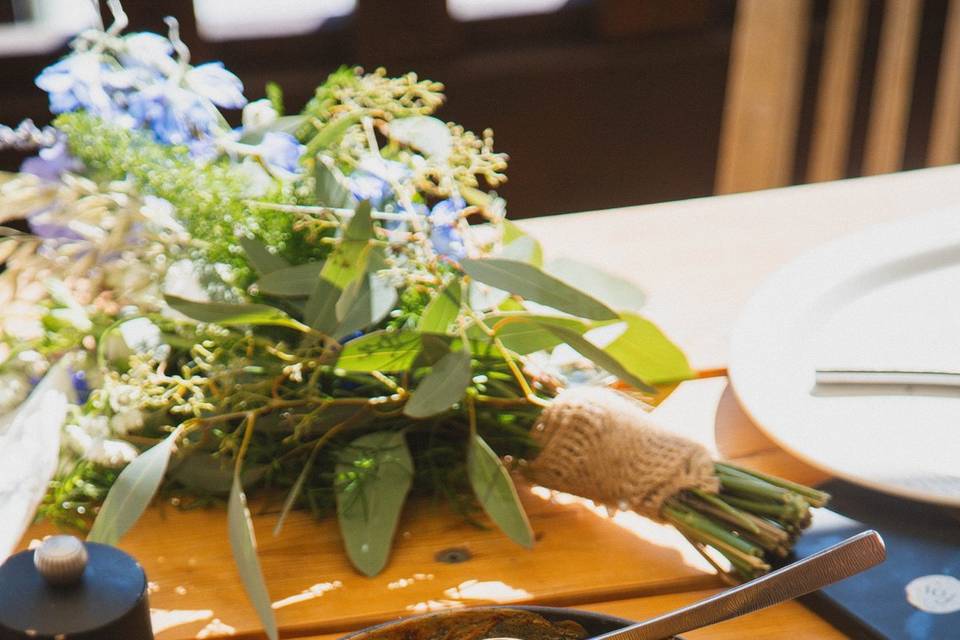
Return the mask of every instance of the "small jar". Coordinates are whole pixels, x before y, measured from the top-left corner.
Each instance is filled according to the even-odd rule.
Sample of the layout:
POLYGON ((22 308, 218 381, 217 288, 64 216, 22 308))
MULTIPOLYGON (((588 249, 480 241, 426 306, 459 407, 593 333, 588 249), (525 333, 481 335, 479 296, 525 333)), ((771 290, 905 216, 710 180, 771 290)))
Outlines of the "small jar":
POLYGON ((85 543, 72 536, 53 536, 46 539, 33 551, 25 551, 11 556, 0 568, 0 640, 152 640, 146 577, 142 568, 132 557, 117 548, 97 543, 85 543))

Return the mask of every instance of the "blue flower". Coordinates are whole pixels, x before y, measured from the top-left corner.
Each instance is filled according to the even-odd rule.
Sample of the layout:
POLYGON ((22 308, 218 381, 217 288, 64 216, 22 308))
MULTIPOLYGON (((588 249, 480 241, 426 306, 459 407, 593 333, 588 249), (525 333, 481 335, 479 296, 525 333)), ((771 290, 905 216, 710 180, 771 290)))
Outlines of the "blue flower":
POLYGON ((56 181, 65 172, 80 172, 84 166, 69 153, 65 138, 60 136, 53 146, 41 149, 38 155, 27 159, 21 164, 20 171, 35 175, 46 180, 56 181))
POLYGON ((290 173, 296 173, 300 170, 299 161, 305 147, 299 143, 295 137, 287 133, 281 132, 267 132, 260 144, 255 146, 256 152, 270 167, 277 168, 290 173))
POLYGON ((393 191, 391 183, 402 183, 410 178, 411 170, 404 164, 396 161, 386 160, 374 155, 368 155, 360 161, 357 168, 347 179, 348 185, 354 200, 358 203, 364 200, 369 200, 374 208, 381 208, 385 203, 393 198, 393 191))
POLYGON ((214 134, 220 127, 219 120, 213 107, 204 98, 190 91, 169 83, 154 84, 130 95, 128 108, 129 114, 138 126, 149 128, 160 142, 176 145, 183 144, 190 146, 194 155, 203 155, 212 149, 212 139, 214 134))
POLYGON ((461 197, 455 197, 438 202, 432 209, 428 217, 431 224, 430 240, 435 250, 441 255, 456 260, 460 260, 466 257, 467 253, 463 238, 456 225, 459 219, 460 212, 465 208, 466 204, 461 197))
POLYGON ((77 370, 73 370, 71 376, 72 385, 77 397, 78 404, 85 404, 90 394, 90 389, 86 374, 82 369, 77 370))
POLYGON ((241 108, 248 102, 243 94, 243 85, 240 79, 230 71, 226 70, 222 62, 214 62, 201 65, 191 69, 187 73, 185 79, 187 87, 219 106, 234 109, 241 108))
POLYGON ((34 81, 37 86, 49 94, 50 108, 53 113, 60 113, 83 109, 106 119, 114 114, 115 106, 104 87, 104 80, 111 70, 93 54, 76 54, 67 57, 43 70, 34 81))

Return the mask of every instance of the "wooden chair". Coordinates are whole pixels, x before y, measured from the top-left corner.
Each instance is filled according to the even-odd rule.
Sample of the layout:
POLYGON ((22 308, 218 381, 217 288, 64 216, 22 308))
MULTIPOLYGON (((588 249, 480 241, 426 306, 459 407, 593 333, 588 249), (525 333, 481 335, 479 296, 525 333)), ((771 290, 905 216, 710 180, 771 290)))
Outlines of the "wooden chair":
MULTIPOLYGON (((811 18, 811 0, 739 0, 735 21, 716 180, 716 193, 737 192, 788 185, 794 181, 797 139, 811 18)), ((813 182, 846 178, 867 19, 868 0, 830 0, 805 181, 813 182)), ((885 0, 861 171, 865 176, 902 170, 923 4, 923 0, 885 0)), ((949 0, 926 162, 930 165, 950 164, 960 160, 960 0, 949 0)))

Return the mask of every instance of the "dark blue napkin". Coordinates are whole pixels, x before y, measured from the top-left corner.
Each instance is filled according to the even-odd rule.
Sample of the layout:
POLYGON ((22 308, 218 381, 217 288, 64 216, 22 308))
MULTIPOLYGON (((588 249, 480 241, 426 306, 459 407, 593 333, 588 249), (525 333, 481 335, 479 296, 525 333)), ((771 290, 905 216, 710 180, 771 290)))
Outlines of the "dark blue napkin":
POLYGON ((797 557, 804 557, 867 529, 876 529, 884 538, 888 557, 885 563, 862 574, 827 588, 804 599, 804 603, 854 638, 878 638, 894 640, 941 640, 960 639, 960 610, 949 613, 933 613, 922 610, 907 600, 907 585, 920 578, 913 586, 914 599, 928 609, 956 609, 960 606, 960 571, 960 513, 940 507, 888 496, 839 481, 832 481, 820 487, 834 496, 829 508, 817 511, 811 528, 801 536, 796 548, 797 557), (953 578, 924 578, 927 576, 949 576, 953 578))

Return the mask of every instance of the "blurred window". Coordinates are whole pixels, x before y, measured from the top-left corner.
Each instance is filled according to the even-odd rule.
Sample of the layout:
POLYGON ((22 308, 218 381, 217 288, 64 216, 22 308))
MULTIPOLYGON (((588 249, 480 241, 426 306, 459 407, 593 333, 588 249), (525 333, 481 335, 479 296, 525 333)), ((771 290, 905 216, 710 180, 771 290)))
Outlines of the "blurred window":
POLYGON ((460 21, 471 21, 522 15, 553 13, 568 4, 570 0, 447 0, 447 8, 451 17, 460 21))
POLYGON ((216 41, 298 35, 314 32, 328 20, 349 15, 354 11, 357 0, 193 0, 199 34, 206 39, 216 41))
POLYGON ((67 39, 86 28, 99 24, 99 17, 91 1, 84 0, 0 0, 4 5, 2 14, 7 18, 11 18, 0 23, 0 55, 11 56, 41 54, 59 49, 67 39))

